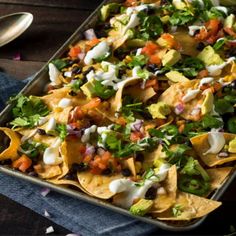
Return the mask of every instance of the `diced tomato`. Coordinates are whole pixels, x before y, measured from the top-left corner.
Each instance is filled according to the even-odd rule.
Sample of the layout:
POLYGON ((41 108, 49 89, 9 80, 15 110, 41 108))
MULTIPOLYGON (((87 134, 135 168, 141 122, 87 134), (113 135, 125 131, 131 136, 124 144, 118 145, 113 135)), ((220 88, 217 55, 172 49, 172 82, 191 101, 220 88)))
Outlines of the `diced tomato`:
POLYGON ((135 131, 131 132, 130 136, 130 140, 134 142, 140 140, 143 136, 144 135, 140 132, 138 131, 135 131))
POLYGON ((86 146, 85 145, 81 145, 80 144, 79 149, 80 154, 84 154, 86 150, 86 146))
POLYGON ((167 48, 172 48, 177 49, 177 50, 181 48, 181 46, 177 40, 176 42, 176 40, 173 35, 172 35, 168 33, 165 33, 161 35, 161 38, 165 40, 167 45, 167 48))
POLYGON ((108 163, 108 162, 111 157, 111 153, 107 151, 105 152, 104 153, 101 158, 104 163, 108 163))
POLYGON ((155 79, 151 79, 146 82, 145 84, 145 88, 150 88, 151 87, 156 91, 158 91, 159 87, 158 81, 155 77, 155 79))
POLYGON ((137 0, 127 0, 124 2, 124 6, 129 7, 133 6, 137 6, 137 0))
POLYGON ((95 175, 99 175, 103 172, 102 171, 98 166, 95 166, 90 169, 90 173, 94 174, 95 175))
POLYGON ((81 54, 81 48, 78 46, 74 46, 76 47, 72 47, 69 52, 69 56, 73 58, 76 58, 77 57, 80 52, 81 54))
POLYGON ((165 124, 166 122, 166 120, 164 119, 155 119, 155 121, 158 127, 165 124))
POLYGON ((200 40, 198 41, 202 41, 206 39, 207 39, 208 35, 208 33, 206 29, 204 28, 200 29, 200 32, 199 33, 195 35, 195 39, 200 40))
POLYGON ((206 27, 209 33, 209 35, 216 35, 218 33, 220 26, 220 22, 221 24, 220 20, 216 19, 210 19, 209 21, 205 23, 205 27, 206 27))
POLYGON ((160 65, 161 64, 161 60, 158 55, 154 54, 155 55, 151 55, 149 59, 149 62, 152 64, 160 65))
POLYGON ((154 54, 159 47, 157 44, 150 41, 148 41, 145 46, 142 50, 142 53, 147 55, 149 56, 154 54))
POLYGON ((32 161, 29 157, 24 154, 18 159, 16 160, 12 163, 13 168, 19 169, 20 171, 24 172, 32 165, 32 161))
POLYGON ((120 116, 117 120, 116 123, 120 125, 125 126, 127 122, 126 121, 124 117, 120 116))
POLYGON ((88 103, 82 106, 82 110, 87 110, 97 108, 101 103, 101 99, 97 97, 96 97, 92 99, 88 102, 88 103))
POLYGON ((208 72, 205 68, 204 70, 199 71, 198 76, 200 78, 202 78, 207 77, 209 73, 208 72))
POLYGON ((87 164, 92 160, 92 156, 91 155, 87 155, 83 158, 83 162, 87 163, 87 164))
POLYGON ((95 38, 93 38, 93 39, 87 42, 86 43, 86 51, 88 51, 93 47, 95 46, 100 42, 99 39, 95 38))
POLYGON ((222 84, 218 82, 214 83, 213 87, 215 92, 219 91, 220 89, 221 91, 222 85, 222 84))

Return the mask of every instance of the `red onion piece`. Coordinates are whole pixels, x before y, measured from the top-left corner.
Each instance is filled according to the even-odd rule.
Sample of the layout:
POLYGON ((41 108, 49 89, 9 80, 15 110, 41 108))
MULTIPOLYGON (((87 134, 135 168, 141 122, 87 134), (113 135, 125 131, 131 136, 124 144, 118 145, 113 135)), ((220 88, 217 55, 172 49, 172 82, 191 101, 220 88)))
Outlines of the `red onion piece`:
POLYGON ((43 197, 45 197, 49 194, 50 190, 49 188, 43 188, 40 193, 43 197))
POLYGON ((184 110, 184 105, 180 103, 179 104, 175 106, 175 110, 174 111, 177 115, 181 114, 184 110))
POLYGON ((137 119, 136 121, 131 124, 131 130, 134 131, 140 131, 141 128, 143 124, 143 120, 137 119))
POLYGON ((21 55, 18 51, 13 57, 13 60, 18 61, 22 60, 21 59, 21 55))
POLYGON ((85 39, 87 40, 91 40, 95 38, 97 38, 96 33, 95 35, 94 29, 91 28, 91 29, 86 30, 84 33, 85 39))
POLYGON ((95 152, 95 147, 91 145, 87 144, 86 147, 85 155, 93 155, 95 152))
POLYGON ((81 130, 75 130, 69 123, 67 126, 67 131, 69 135, 76 135, 78 137, 82 136, 81 135, 81 130))

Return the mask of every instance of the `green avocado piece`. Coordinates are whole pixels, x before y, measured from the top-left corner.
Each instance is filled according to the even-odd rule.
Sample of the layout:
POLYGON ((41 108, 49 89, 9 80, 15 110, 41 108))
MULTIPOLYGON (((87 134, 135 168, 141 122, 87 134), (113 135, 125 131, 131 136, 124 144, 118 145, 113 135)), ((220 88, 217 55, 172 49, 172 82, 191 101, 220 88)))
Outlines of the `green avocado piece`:
POLYGON ((109 16, 111 12, 115 11, 119 6, 119 4, 117 3, 109 3, 111 4, 104 5, 101 9, 101 19, 102 21, 106 21, 106 20, 109 16))
POLYGON ((214 47, 208 46, 204 48, 203 51, 198 54, 197 58, 201 60, 205 63, 206 66, 215 65, 219 65, 223 63, 224 63, 224 61, 220 56, 220 55, 215 52, 213 48, 214 47))
POLYGON ((95 84, 95 79, 92 79, 86 83, 82 86, 80 88, 83 92, 88 98, 92 98, 95 94, 94 90, 95 84))
POLYGON ((204 115, 211 112, 213 108, 214 98, 214 94, 213 96, 212 92, 208 92, 206 95, 206 96, 203 102, 201 107, 201 111, 202 115, 204 115))
POLYGON ((171 110, 169 106, 165 103, 161 101, 155 104, 150 105, 148 108, 148 110, 152 116, 153 119, 157 118, 162 119, 166 119, 166 117, 165 116, 171 113, 171 110))
POLYGON ((236 153, 236 138, 235 138, 229 142, 229 146, 228 151, 231 153, 236 153))
POLYGON ((180 82, 186 82, 190 80, 181 73, 182 72, 175 71, 171 71, 165 74, 165 76, 171 81, 175 83, 180 82))
POLYGON ((163 56, 162 61, 163 66, 167 65, 167 63, 170 67, 171 66, 177 63, 181 58, 181 56, 180 52, 179 52, 176 50, 172 49, 170 50, 163 56))
POLYGON ((233 14, 229 14, 231 15, 227 16, 224 22, 224 27, 227 28, 232 28, 235 21, 235 15, 233 14))
POLYGON ((131 214, 139 216, 143 216, 147 213, 148 213, 151 208, 153 204, 153 201, 152 200, 140 199, 137 203, 131 206, 130 210, 131 214))

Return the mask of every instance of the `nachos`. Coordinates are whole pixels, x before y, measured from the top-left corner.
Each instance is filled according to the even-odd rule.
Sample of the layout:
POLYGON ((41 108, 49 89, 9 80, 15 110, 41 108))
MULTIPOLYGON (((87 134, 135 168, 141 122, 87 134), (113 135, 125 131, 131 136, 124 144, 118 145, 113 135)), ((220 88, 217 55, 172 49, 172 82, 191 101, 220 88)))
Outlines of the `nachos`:
POLYGON ((103 6, 96 27, 85 31, 83 39, 71 46, 63 57, 52 60, 48 65, 48 83, 42 96, 20 94, 10 99, 12 106, 12 118, 5 127, 0 128, 2 140, 0 163, 30 175, 36 176, 54 184, 67 187, 73 187, 91 196, 108 201, 113 204, 129 210, 132 214, 142 216, 147 215, 159 220, 172 221, 187 221, 204 216, 219 207, 221 203, 211 199, 212 194, 223 185, 234 169, 234 162, 236 158, 236 27, 235 1, 226 0, 221 2, 214 0, 127 0, 119 3, 110 3, 103 6))

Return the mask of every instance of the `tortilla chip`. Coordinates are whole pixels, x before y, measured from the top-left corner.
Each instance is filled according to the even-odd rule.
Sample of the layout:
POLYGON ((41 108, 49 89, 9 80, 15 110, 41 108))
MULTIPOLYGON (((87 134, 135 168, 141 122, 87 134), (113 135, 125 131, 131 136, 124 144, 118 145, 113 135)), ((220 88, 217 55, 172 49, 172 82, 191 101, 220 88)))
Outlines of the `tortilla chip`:
POLYGON ((152 167, 153 167, 154 160, 161 158, 163 158, 164 153, 162 151, 162 146, 160 143, 157 148, 152 152, 148 153, 146 153, 142 164, 142 168, 145 170, 147 170, 152 167))
MULTIPOLYGON (((199 82, 198 80, 191 80, 189 81, 176 83, 172 85, 162 93, 163 94, 159 97, 158 102, 162 101, 163 102, 170 106, 173 111, 174 111, 176 105, 184 103, 182 101, 182 97, 187 93, 188 89, 197 89, 199 82)), ((195 115, 192 111, 203 102, 205 96, 201 93, 199 93, 195 98, 184 104, 184 111, 179 115, 185 119, 190 120, 194 120, 192 121, 198 120, 198 116, 195 115)))
POLYGON ((112 112, 114 113, 119 111, 122 106, 122 97, 124 88, 129 85, 133 84, 140 80, 140 78, 132 78, 131 76, 131 78, 124 80, 122 84, 116 93, 115 97, 110 99, 111 109, 112 112))
POLYGON ((197 196, 192 194, 182 192, 178 192, 177 197, 175 204, 175 206, 179 206, 181 211, 179 215, 175 216, 174 216, 172 212, 172 208, 167 210, 167 211, 157 214, 155 214, 155 217, 160 220, 174 220, 172 221, 181 220, 189 220, 202 217, 208 214, 220 206, 222 203, 220 202, 197 196))
POLYGON ((132 157, 129 158, 122 161, 124 167, 128 168, 131 172, 133 176, 136 176, 136 171, 134 158, 132 157))
POLYGON ((89 195, 92 195, 90 194, 80 185, 78 181, 70 180, 62 179, 58 180, 60 179, 48 179, 50 180, 46 180, 49 182, 57 185, 61 185, 65 187, 70 186, 70 185, 78 188, 85 193, 89 195))
POLYGON ((53 178, 61 174, 62 173, 61 169, 59 165, 47 165, 42 162, 41 162, 36 166, 34 166, 35 171, 39 176, 40 178, 44 179, 48 179, 53 178))
POLYGON ((74 139, 70 139, 64 141, 61 146, 61 153, 63 161, 61 169, 62 169, 61 175, 56 178, 59 179, 63 177, 68 173, 70 168, 71 168, 72 164, 76 163, 80 163, 82 161, 82 157, 80 153, 81 143, 79 140, 74 139))
POLYGON ((2 152, 0 154, 0 161, 9 159, 14 160, 18 158, 18 154, 17 151, 21 144, 20 136, 15 132, 12 130, 8 128, 0 127, 0 130, 4 132, 9 138, 10 139, 10 143, 8 147, 2 152))
POLYGON ((165 211, 170 208, 174 204, 176 200, 177 184, 177 170, 175 165, 174 165, 169 169, 167 177, 161 184, 161 186, 165 188, 166 192, 165 194, 159 194, 154 201, 152 208, 150 212, 153 213, 160 213, 165 211))
POLYGON ((213 191, 221 187, 224 181, 226 181, 226 180, 230 173, 233 168, 231 167, 223 167, 219 168, 215 168, 209 169, 206 170, 210 178, 210 191, 213 191))
POLYGON ((152 87, 147 88, 145 89, 141 89, 140 85, 136 85, 138 86, 133 86, 129 88, 125 91, 125 93, 133 97, 138 99, 140 101, 144 102, 144 103, 154 96, 156 95, 156 93, 152 87))
POLYGON ((122 46, 126 41, 129 37, 129 34, 127 34, 123 35, 122 32, 114 30, 110 30, 112 31, 109 31, 109 34, 108 41, 112 41, 113 50, 115 50, 122 46))
POLYGON ((114 195, 116 195, 109 190, 109 185, 113 180, 117 179, 122 178, 122 176, 117 174, 112 176, 106 176, 98 175, 94 175, 89 172, 78 172, 77 174, 79 182, 84 189, 89 193, 94 196, 98 198, 105 199, 109 199, 114 195))
POLYGON ((181 49, 182 47, 181 53, 185 55, 190 55, 188 56, 196 57, 199 53, 199 52, 196 48, 198 43, 193 36, 192 38, 187 31, 184 31, 180 29, 178 29, 178 30, 175 34, 174 32, 174 36, 176 40, 177 41, 181 43, 181 49))
POLYGON ((80 93, 76 96, 71 96, 69 95, 70 89, 69 87, 63 87, 63 88, 52 90, 50 94, 41 97, 41 98, 46 105, 52 110, 58 106, 58 104, 62 98, 67 98, 71 100, 72 104, 71 106, 76 107, 74 106, 81 105, 82 105, 86 103, 86 99, 84 95, 81 93, 80 93))
MULTIPOLYGON (((192 138, 190 140, 193 146, 193 147, 202 160, 207 166, 212 167, 218 165, 222 165, 222 164, 236 160, 236 153, 229 153, 229 157, 218 157, 217 154, 210 154, 203 155, 210 147, 208 141, 208 133, 200 135, 199 135, 192 138)), ((226 144, 230 142, 229 141, 235 138, 236 136, 235 134, 225 133, 224 132, 224 137, 226 141, 226 144)))

